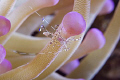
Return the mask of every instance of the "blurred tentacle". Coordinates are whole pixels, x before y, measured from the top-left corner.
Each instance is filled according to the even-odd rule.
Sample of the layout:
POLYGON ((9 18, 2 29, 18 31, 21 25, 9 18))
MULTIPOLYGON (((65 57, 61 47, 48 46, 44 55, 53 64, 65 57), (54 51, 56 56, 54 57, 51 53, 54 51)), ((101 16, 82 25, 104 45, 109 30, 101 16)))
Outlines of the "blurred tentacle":
POLYGON ((17 53, 14 53, 14 52, 7 49, 6 50, 6 55, 7 53, 6 59, 9 60, 12 65, 13 70, 14 69, 18 67, 19 66, 26 64, 32 60, 34 57, 35 59, 35 55, 21 55, 17 53))
MULTIPOLYGON (((85 34, 87 31, 91 26, 98 14, 100 12, 106 1, 107 0, 91 0, 91 3, 90 8, 91 6, 90 12, 90 16, 89 20, 86 30, 85 34)), ((73 56, 75 55, 74 53, 73 56)), ((78 49, 79 49, 79 48, 78 47, 78 49)), ((72 58, 71 57, 71 59, 72 59, 72 58)))
POLYGON ((102 33, 102 32, 95 28, 91 28, 93 29, 89 30, 85 37, 85 38, 79 47, 74 54, 67 62, 69 62, 75 59, 78 59, 82 57, 95 50, 100 49, 104 46, 105 42, 105 38, 102 33))
POLYGON ((4 45, 11 36, 19 27, 27 17, 35 11, 42 8, 52 6, 56 4, 57 4, 58 0, 54 1, 56 0, 45 0, 43 1, 39 0, 28 0, 28 1, 19 7, 6 17, 11 21, 11 24, 12 26, 10 32, 6 35, 1 37, 0 39, 0 43, 4 45))
MULTIPOLYGON (((71 79, 63 77, 56 73, 52 73, 52 74, 47 77, 48 78, 42 79, 45 80, 85 80, 83 79, 71 79)), ((39 79, 39 78, 38 77, 38 79, 39 79)))
POLYGON ((120 10, 120 0, 114 15, 104 35, 106 39, 106 43, 104 47, 100 50, 95 51, 91 53, 82 61, 80 66, 73 72, 67 77, 74 78, 80 78, 78 77, 83 78, 89 80, 93 78, 93 77, 101 68, 109 57, 117 44, 118 40, 119 42, 120 36, 120 23, 119 25, 120 18, 120 14, 119 16, 120 10))
POLYGON ((0 3, 0 15, 5 16, 8 14, 13 7, 16 1, 17 0, 1 0, 0 3))
POLYGON ((106 0, 106 1, 103 7, 102 8, 102 9, 99 14, 100 15, 110 14, 114 9, 115 5, 114 7, 114 3, 113 0, 106 0))
POLYGON ((5 58, 6 54, 6 52, 3 46, 0 44, 0 65, 2 63, 5 58))
POLYGON ((0 65, 0 74, 2 74, 6 72, 11 70, 12 69, 12 65, 11 64, 8 60, 4 59, 2 63, 0 65))
POLYGON ((22 33, 26 35, 30 35, 41 23, 42 21, 41 20, 43 19, 41 18, 51 14, 56 12, 56 11, 68 6, 73 5, 74 1, 75 0, 68 0, 70 1, 66 0, 60 0, 57 5, 50 7, 48 7, 41 9, 38 11, 36 12, 41 16, 39 16, 35 13, 28 17, 20 27, 18 30, 18 32, 22 33))
POLYGON ((72 5, 65 7, 57 11, 54 18, 47 27, 48 30, 52 31, 53 29, 52 30, 51 26, 59 25, 60 24, 62 20, 65 15, 66 14, 71 11, 72 11, 73 5, 72 5))
MULTIPOLYGON (((56 30, 53 30, 53 28, 51 26, 55 27, 53 26, 58 25, 60 24, 62 20, 65 15, 66 14, 71 11, 72 11, 73 5, 69 5, 71 6, 68 6, 64 8, 60 9, 55 12, 55 15, 51 22, 50 22, 46 28, 47 28, 47 30, 51 31, 49 32, 54 32, 56 30)), ((38 33, 37 36, 38 37, 42 36, 44 34, 38 33)))
POLYGON ((76 60, 74 60, 62 66, 59 70, 66 74, 67 75, 71 73, 73 71, 78 67, 80 63, 79 62, 77 58, 76 60))
POLYGON ((0 16, 0 37, 5 35, 10 31, 11 25, 10 21, 3 16, 0 16))
POLYGON ((41 49, 45 46, 48 41, 50 41, 50 38, 40 38, 27 36, 19 33, 14 33, 4 46, 5 48, 10 50, 14 50, 27 53, 36 53, 40 52, 41 49))
POLYGON ((41 23, 42 25, 42 16, 38 16, 37 14, 31 14, 33 15, 29 16, 19 28, 17 31, 19 33, 30 36, 40 25, 41 23))
POLYGON ((53 13, 57 10, 59 10, 63 8, 68 6, 73 5, 74 1, 75 0, 60 0, 57 5, 50 7, 44 8, 38 11, 39 14, 43 16, 49 15, 53 13))
POLYGON ((90 16, 87 29, 86 28, 86 32, 92 24, 99 13, 103 7, 106 1, 107 0, 91 0, 91 5, 90 12, 90 16))

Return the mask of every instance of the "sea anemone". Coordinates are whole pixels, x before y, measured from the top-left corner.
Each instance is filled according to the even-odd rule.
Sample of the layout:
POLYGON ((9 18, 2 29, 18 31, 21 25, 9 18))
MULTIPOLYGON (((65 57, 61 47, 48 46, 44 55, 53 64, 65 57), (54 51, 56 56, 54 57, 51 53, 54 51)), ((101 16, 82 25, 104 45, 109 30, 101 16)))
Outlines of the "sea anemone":
POLYGON ((119 1, 113 17, 106 30, 103 34, 99 29, 95 28, 90 29, 91 25, 94 21, 97 15, 102 15, 107 14, 113 11, 114 7, 112 0, 0 0, 0 45, 0 80, 32 80, 30 79, 41 80, 81 80, 83 79, 90 80, 94 77, 104 64, 107 60, 117 44, 119 40, 120 32, 120 23, 119 25, 120 17, 120 1, 119 1), (54 71, 58 70, 58 69, 62 71, 68 75, 65 78, 54 71), (87 55, 79 64, 78 59, 86 55, 87 55), (38 35, 32 35, 37 30, 38 35))

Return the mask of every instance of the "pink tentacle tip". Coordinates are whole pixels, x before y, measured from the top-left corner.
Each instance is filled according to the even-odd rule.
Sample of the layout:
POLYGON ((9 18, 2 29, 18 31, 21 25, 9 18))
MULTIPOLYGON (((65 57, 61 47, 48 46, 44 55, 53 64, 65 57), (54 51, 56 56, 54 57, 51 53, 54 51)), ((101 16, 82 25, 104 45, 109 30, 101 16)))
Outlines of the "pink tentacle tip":
POLYGON ((93 28, 89 31, 88 32, 86 36, 84 41, 82 42, 87 44, 91 47, 90 48, 95 50, 96 49, 100 49, 104 46, 106 41, 104 36, 102 32, 96 28, 93 28))
POLYGON ((3 46, 0 44, 0 62, 1 64, 4 59, 6 55, 6 52, 3 46))
POLYGON ((79 61, 78 60, 74 60, 64 65, 60 68, 61 71, 68 75, 69 74, 75 69, 79 66, 79 61))
POLYGON ((115 6, 113 1, 111 0, 106 0, 106 1, 102 9, 99 14, 99 15, 103 15, 111 13, 114 9, 115 6))
POLYGON ((99 45, 99 49, 100 49, 105 45, 106 41, 106 40, 102 32, 99 30, 95 28, 94 28, 90 30, 94 33, 92 34, 98 34, 95 36, 99 36, 95 39, 98 40, 99 45))
POLYGON ((2 36, 8 33, 11 27, 11 24, 9 20, 2 16, 0 16, 0 36, 2 36))
POLYGON ((8 60, 4 59, 2 63, 0 65, 0 74, 2 74, 12 69, 12 65, 11 64, 8 60))
POLYGON ((65 15, 63 19, 62 24, 63 28, 62 33, 64 33, 64 35, 63 36, 67 38, 71 36, 79 35, 80 34, 84 32, 86 27, 86 23, 82 15, 78 13, 73 11, 74 12, 70 12, 65 15))

